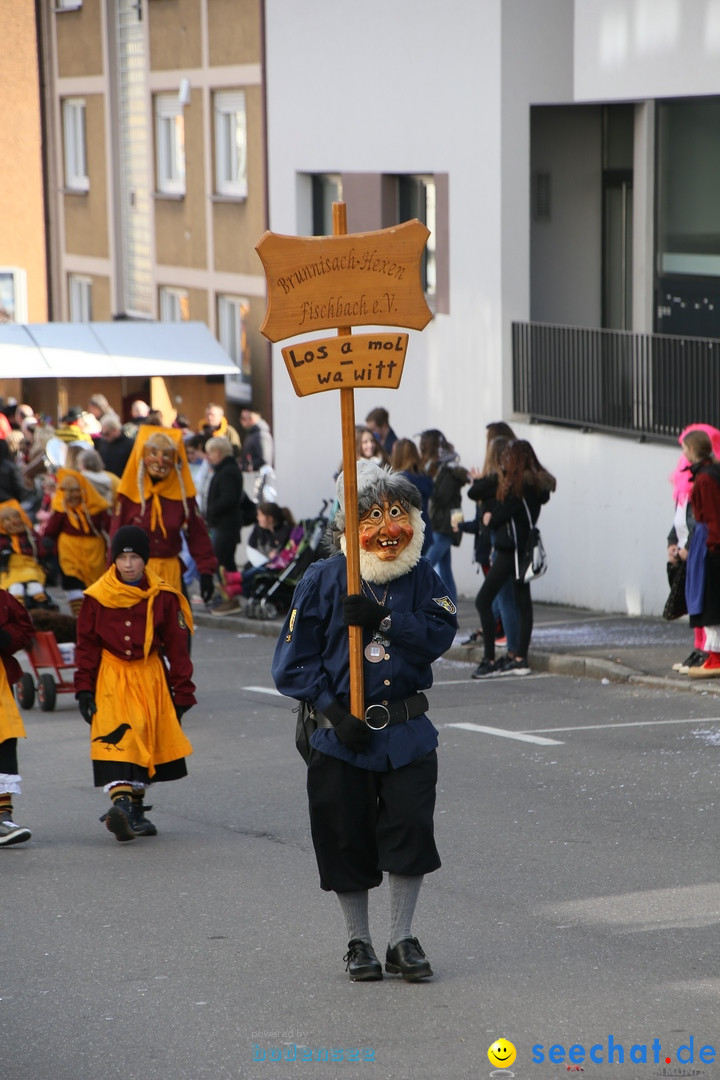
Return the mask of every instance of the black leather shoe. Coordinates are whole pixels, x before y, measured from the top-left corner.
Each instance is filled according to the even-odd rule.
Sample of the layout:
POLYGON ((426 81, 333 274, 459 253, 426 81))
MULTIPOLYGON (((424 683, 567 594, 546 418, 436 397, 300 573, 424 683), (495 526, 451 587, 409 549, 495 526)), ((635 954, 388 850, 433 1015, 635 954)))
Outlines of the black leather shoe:
POLYGON ((356 981, 372 981, 382 979, 382 967, 371 945, 359 939, 352 939, 348 944, 348 952, 343 958, 346 963, 346 970, 351 980, 356 981))
POLYGON ((434 975, 430 963, 416 938, 408 938, 402 940, 392 948, 388 946, 386 957, 385 970, 392 974, 401 974, 406 981, 417 981, 434 975))

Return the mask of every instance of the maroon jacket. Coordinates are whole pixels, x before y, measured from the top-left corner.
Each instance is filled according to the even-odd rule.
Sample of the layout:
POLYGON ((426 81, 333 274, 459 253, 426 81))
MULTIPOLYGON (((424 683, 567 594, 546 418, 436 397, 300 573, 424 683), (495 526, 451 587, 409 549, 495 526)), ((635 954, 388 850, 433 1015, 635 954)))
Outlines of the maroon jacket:
MULTIPOLYGON (((68 514, 61 511, 53 511, 46 523, 43 536, 56 541, 61 533, 73 536, 86 537, 91 535, 74 526, 68 514)), ((108 531, 110 524, 110 517, 107 511, 102 512, 91 516, 92 523, 99 534, 108 531)))
MULTIPOLYGON (((147 609, 147 599, 129 608, 108 608, 86 595, 78 618, 77 633, 75 690, 94 692, 103 648, 124 660, 138 660, 143 658, 147 609)), ((193 668, 188 649, 188 631, 180 615, 180 606, 176 595, 164 590, 155 597, 153 608, 154 638, 151 652, 161 652, 169 661, 168 680, 175 704, 189 706, 196 703, 192 678, 193 668)))
MULTIPOLYGON (((164 559, 181 556, 181 530, 186 523, 183 503, 179 500, 161 499, 163 520, 167 538, 159 528, 152 532, 150 527, 152 500, 147 501, 144 515, 140 513, 141 505, 120 494, 117 499, 110 528, 110 540, 122 525, 137 525, 148 533, 150 540, 150 557, 164 559)), ((206 526, 198 511, 194 498, 190 496, 187 500, 188 511, 186 536, 189 549, 200 573, 214 574, 217 569, 217 562, 206 526)))
POLYGON ((708 549, 712 551, 720 551, 720 469, 714 464, 706 461, 692 468, 694 476, 691 494, 691 505, 695 519, 707 526, 708 532, 706 544, 708 549))
POLYGON ((5 647, 0 648, 0 659, 5 669, 8 681, 11 686, 19 680, 22 674, 22 668, 13 655, 17 651, 28 648, 35 634, 35 629, 24 607, 9 593, 5 590, 0 590, 0 629, 7 631, 11 636, 11 642, 5 647))

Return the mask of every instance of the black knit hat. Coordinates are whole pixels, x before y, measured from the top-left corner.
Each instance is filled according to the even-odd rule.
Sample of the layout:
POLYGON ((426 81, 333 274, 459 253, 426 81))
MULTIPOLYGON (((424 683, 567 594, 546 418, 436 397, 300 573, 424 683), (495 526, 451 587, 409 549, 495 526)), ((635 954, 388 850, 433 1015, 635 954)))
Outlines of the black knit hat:
POLYGON ((147 533, 142 529, 136 526, 122 526, 115 534, 112 541, 111 550, 113 563, 122 553, 133 552, 142 558, 144 563, 148 562, 150 555, 150 542, 147 533))

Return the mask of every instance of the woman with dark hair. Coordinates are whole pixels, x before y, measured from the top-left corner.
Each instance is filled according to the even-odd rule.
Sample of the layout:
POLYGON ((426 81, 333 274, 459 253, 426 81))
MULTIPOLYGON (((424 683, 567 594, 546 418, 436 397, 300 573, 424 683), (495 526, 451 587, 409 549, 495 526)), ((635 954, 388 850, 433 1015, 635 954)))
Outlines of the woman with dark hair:
POLYGON ((509 441, 502 452, 496 492, 494 500, 486 500, 488 507, 483 515, 483 522, 494 535, 494 559, 476 599, 483 633, 484 658, 473 673, 471 678, 479 679, 508 674, 526 675, 530 672, 527 656, 533 625, 533 613, 530 585, 516 580, 516 551, 524 551, 532 524, 536 523, 542 506, 556 487, 556 479, 541 466, 529 441, 509 441), (517 654, 498 665, 495 659, 495 639, 496 619, 493 610, 493 601, 507 579, 512 579, 518 618, 517 654))
MULTIPOLYGON (((504 436, 490 437, 492 425, 488 425, 488 442, 482 471, 471 470, 472 483, 467 493, 469 498, 476 502, 475 520, 461 523, 459 527, 462 531, 474 533, 474 559, 485 578, 495 557, 494 534, 483 522, 485 511, 493 509, 501 467, 501 457, 510 440, 504 436)), ((493 611, 496 617, 496 635, 501 632, 507 646, 507 656, 514 657, 517 651, 518 618, 512 579, 508 577, 500 587, 493 603, 493 611)), ((473 647, 482 641, 483 633, 480 629, 474 632, 461 644, 473 647)))
POLYGON ((432 478, 433 488, 429 503, 429 515, 434 540, 426 553, 426 557, 445 584, 453 604, 457 604, 457 592, 452 570, 451 555, 452 547, 460 543, 462 534, 452 528, 452 512, 460 509, 462 488, 469 481, 469 473, 460 463, 453 446, 438 429, 429 429, 421 433, 420 440, 421 463, 424 471, 432 478))
POLYGON ((421 470, 421 460, 417 445, 410 439, 402 438, 396 440, 393 446, 390 459, 390 465, 393 470, 401 473, 414 484, 421 494, 421 517, 425 525, 425 530, 421 554, 426 555, 433 542, 433 534, 428 512, 429 502, 433 487, 432 478, 421 470))

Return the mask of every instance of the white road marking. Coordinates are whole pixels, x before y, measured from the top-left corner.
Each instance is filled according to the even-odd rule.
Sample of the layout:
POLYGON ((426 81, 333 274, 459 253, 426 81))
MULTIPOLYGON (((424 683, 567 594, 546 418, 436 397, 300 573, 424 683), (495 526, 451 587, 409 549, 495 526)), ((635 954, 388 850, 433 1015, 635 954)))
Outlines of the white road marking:
POLYGON ((625 727, 647 726, 695 723, 720 723, 720 717, 700 718, 682 718, 663 720, 624 722, 612 722, 603 724, 587 725, 581 725, 573 727, 565 727, 542 729, 532 729, 543 732, 562 732, 592 730, 599 729, 625 727))
POLYGON ((520 741, 533 743, 541 745, 561 745, 563 741, 538 736, 524 732, 516 732, 503 729, 470 723, 461 722, 441 725, 445 728, 454 728, 488 734, 520 741))
POLYGON ((283 696, 275 687, 252 686, 246 686, 243 690, 267 694, 281 697, 283 696))

